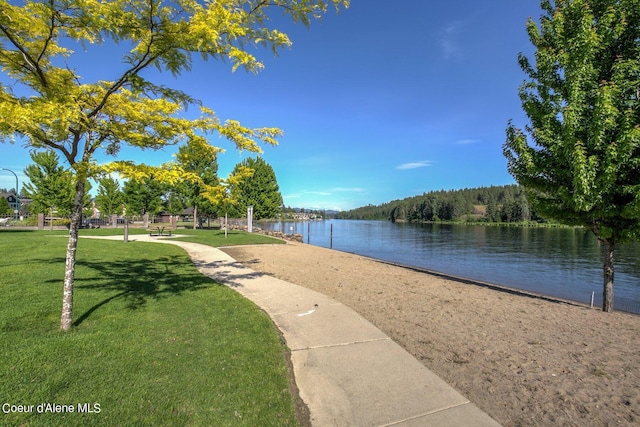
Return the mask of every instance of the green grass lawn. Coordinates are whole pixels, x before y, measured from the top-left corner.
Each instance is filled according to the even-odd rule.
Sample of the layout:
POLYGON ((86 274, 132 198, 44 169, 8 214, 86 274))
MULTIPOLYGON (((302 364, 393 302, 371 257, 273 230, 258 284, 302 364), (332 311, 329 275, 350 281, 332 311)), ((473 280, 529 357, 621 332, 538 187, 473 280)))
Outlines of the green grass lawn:
POLYGON ((185 235, 185 237, 178 238, 179 240, 204 244, 215 247, 239 245, 258 244, 282 244, 286 243, 282 240, 263 235, 234 230, 229 230, 225 239, 224 230, 184 230, 180 229, 175 231, 176 234, 185 235))
MULTIPOLYGON (((204 244, 215 247, 241 245, 254 244, 283 244, 286 243, 282 240, 271 237, 253 233, 248 233, 243 231, 229 230, 226 238, 224 230, 212 229, 197 229, 197 230, 181 228, 173 231, 174 236, 177 234, 185 237, 176 238, 179 240, 204 244)), ((104 236, 109 235, 124 235, 124 230, 121 225, 120 228, 114 228, 86 229, 80 230, 80 235, 100 235, 104 236)), ((148 234, 148 229, 129 227, 129 235, 134 239, 136 234, 148 234)), ((158 238, 166 238, 161 236, 158 238)))
MULTIPOLYGON (((0 231, 0 358, 0 425, 55 426, 149 426, 153 425, 202 426, 277 426, 296 425, 294 407, 288 387, 286 349, 269 317, 252 303, 235 292, 198 273, 183 250, 172 245, 83 239, 79 242, 74 303, 74 329, 67 334, 59 331, 66 241, 66 232, 30 231, 0 231), (74 408, 70 413, 37 412, 56 408, 45 404, 67 405, 59 409, 74 408), (9 405, 33 405, 31 413, 17 413, 9 405)), ((193 235, 204 243, 214 237, 193 235)), ((96 235, 104 230, 82 230, 96 235)), ((231 234, 229 240, 248 238, 231 234)))

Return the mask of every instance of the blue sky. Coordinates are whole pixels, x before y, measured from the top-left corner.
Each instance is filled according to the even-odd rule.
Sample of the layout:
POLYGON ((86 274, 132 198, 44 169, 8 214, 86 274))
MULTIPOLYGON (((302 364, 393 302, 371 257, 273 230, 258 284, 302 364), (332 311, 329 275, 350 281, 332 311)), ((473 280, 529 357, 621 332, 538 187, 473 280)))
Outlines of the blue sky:
MULTIPOLYGON (((308 28, 277 18, 278 27, 289 35, 294 45, 274 58, 269 50, 258 51, 266 69, 256 75, 239 70, 232 74, 230 64, 219 62, 196 63, 192 71, 174 80, 167 74, 160 76, 165 83, 177 86, 201 100, 222 119, 235 119, 250 127, 277 126, 285 131, 278 147, 264 147, 263 157, 274 168, 286 206, 314 209, 347 209, 404 198, 434 190, 509 184, 515 182, 508 173, 502 151, 508 119, 522 127, 526 122, 516 91, 525 78, 517 63, 517 53, 533 54, 525 29, 526 19, 540 16, 539 0, 451 0, 447 2, 427 2, 423 0, 352 0, 350 8, 336 15, 333 10, 308 28)), ((31 162, 27 150, 19 144, 1 143, 0 148, 0 167, 15 171, 23 183, 23 169, 31 162)), ((118 158, 157 165, 171 160, 178 148, 170 147, 158 152, 123 150, 118 158)), ((239 154, 225 140, 216 138, 211 142, 229 150, 219 157, 219 175, 224 178, 248 153, 239 154)), ((119 70, 110 58, 93 57, 86 65, 102 79, 108 79, 119 70)), ((0 187, 14 188, 16 179, 10 172, 0 171, 0 187)))

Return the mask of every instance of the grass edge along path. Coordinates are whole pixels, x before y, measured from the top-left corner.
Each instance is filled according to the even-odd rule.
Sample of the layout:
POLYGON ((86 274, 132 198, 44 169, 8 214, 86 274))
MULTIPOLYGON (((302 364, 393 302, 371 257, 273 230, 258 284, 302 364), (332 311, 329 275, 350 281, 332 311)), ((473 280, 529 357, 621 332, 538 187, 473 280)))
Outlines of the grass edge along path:
POLYGON ((237 293, 199 273, 183 250, 171 245, 84 239, 79 242, 74 311, 74 327, 71 333, 59 332, 59 322, 66 232, 0 231, 0 273, 3 296, 0 300, 0 425, 51 426, 173 425, 232 426, 252 425, 281 426, 297 424, 293 400, 289 389, 288 350, 270 318, 254 304, 237 293))

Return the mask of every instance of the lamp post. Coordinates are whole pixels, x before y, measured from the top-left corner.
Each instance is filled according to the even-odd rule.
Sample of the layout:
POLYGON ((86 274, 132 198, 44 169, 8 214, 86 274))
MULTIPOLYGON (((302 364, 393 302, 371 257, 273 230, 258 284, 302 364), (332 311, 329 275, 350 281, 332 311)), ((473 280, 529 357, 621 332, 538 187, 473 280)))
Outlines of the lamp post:
POLYGON ((15 192, 16 192, 15 196, 16 204, 15 215, 16 213, 16 220, 19 220, 19 198, 18 193, 19 195, 18 184, 18 178, 16 173, 11 170, 4 168, 0 168, 0 170, 4 170, 10 172, 15 176, 16 182, 15 192))

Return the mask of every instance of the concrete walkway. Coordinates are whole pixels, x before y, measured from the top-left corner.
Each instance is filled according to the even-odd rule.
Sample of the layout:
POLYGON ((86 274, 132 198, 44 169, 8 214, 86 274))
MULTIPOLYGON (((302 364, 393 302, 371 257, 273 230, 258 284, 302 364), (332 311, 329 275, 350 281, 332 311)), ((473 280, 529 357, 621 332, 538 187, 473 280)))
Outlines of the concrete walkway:
MULTIPOLYGON (((348 307, 324 295, 297 285, 248 269, 220 250, 204 245, 141 235, 130 236, 129 241, 152 241, 177 245, 185 250, 202 273, 234 289, 263 309, 280 329, 290 349, 295 378, 301 397, 309 409, 313 426, 401 426, 405 427, 432 426, 461 426, 496 427, 498 423, 434 374, 377 328, 348 307)), ((123 236, 113 236, 121 240, 123 236)))

